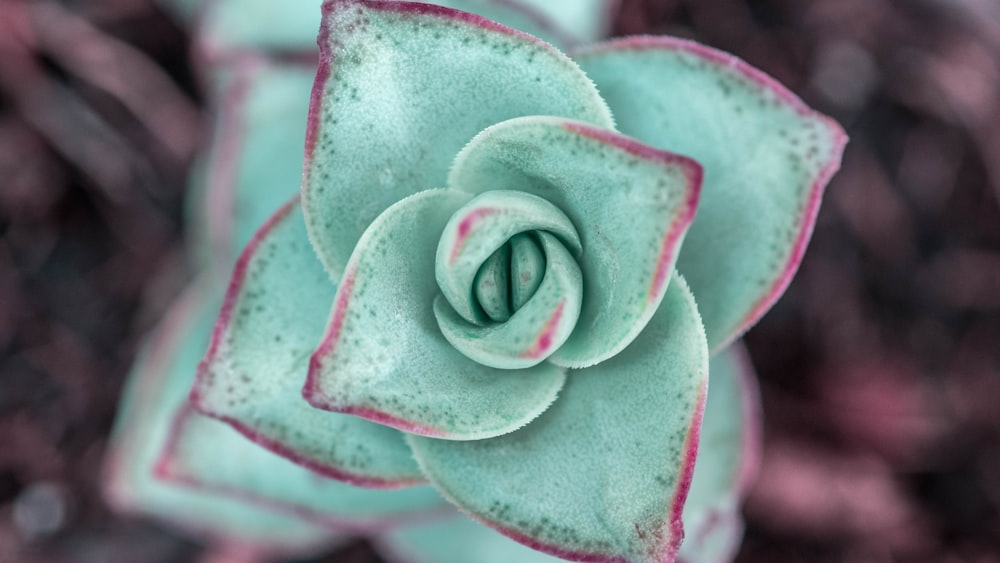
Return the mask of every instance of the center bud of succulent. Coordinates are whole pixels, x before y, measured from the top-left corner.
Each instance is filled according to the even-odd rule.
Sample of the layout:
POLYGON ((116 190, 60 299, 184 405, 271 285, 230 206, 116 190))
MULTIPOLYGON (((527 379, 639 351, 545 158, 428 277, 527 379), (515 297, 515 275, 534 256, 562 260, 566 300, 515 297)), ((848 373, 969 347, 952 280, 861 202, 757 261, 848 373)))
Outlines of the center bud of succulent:
POLYGON ((454 214, 445 228, 437 249, 436 276, 441 292, 433 306, 441 332, 455 348, 468 357, 483 364, 504 369, 524 368, 539 363, 556 351, 569 337, 579 317, 583 292, 583 279, 575 258, 582 252, 579 236, 571 220, 557 207, 543 198, 522 192, 497 190, 479 195, 454 214))

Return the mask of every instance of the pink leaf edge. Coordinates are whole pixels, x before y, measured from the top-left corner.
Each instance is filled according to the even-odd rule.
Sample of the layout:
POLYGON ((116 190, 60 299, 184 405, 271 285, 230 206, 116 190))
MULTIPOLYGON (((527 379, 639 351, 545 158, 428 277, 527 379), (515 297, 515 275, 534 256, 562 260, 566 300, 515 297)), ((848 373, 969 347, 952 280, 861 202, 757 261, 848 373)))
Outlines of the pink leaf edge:
POLYGON ((606 130, 581 123, 566 123, 563 128, 580 135, 619 148, 639 158, 681 168, 687 181, 685 189, 687 195, 682 209, 674 218, 662 242, 654 277, 647 295, 647 302, 652 302, 662 296, 666 288, 666 284, 671 272, 669 267, 678 249, 677 242, 694 220, 700 198, 704 174, 703 167, 694 159, 650 146, 628 137, 606 130))
MULTIPOLYGON (((556 54, 562 54, 556 48, 536 37, 477 15, 431 4, 390 0, 327 0, 322 4, 323 22, 320 28, 318 40, 320 51, 318 71, 312 91, 307 123, 305 146, 305 161, 304 174, 308 174, 315 150, 321 113, 321 106, 326 84, 332 74, 332 68, 336 61, 331 51, 330 29, 326 22, 333 13, 360 5, 373 10, 419 17, 432 17, 455 22, 514 37, 546 48, 556 54)), ((340 44, 339 39, 332 43, 340 44)))
MULTIPOLYGON (((700 385, 696 407, 687 431, 679 481, 663 523, 663 528, 670 530, 668 534, 657 533, 649 534, 640 531, 637 523, 636 532, 647 547, 648 561, 655 561, 659 563, 674 563, 684 536, 684 528, 682 519, 683 507, 691 486, 700 439, 701 426, 707 395, 707 380, 700 385)), ((538 551, 557 557, 582 563, 634 563, 624 556, 601 553, 578 551, 560 546, 540 542, 535 538, 521 532, 501 526, 467 510, 458 503, 449 491, 438 487, 438 492, 467 516, 515 541, 538 551)))
POLYGON ((323 358, 334 355, 352 293, 356 274, 356 270, 352 269, 346 272, 339 288, 330 322, 322 341, 310 358, 308 374, 302 390, 302 396, 313 407, 327 411, 353 415, 409 433, 432 437, 447 437, 448 433, 438 428, 406 420, 371 407, 358 405, 337 405, 323 392, 321 383, 323 358))
POLYGON ((207 389, 211 384, 210 365, 218 358, 220 345, 229 329, 234 311, 247 277, 249 267, 262 243, 281 222, 285 220, 299 202, 299 195, 296 195, 275 212, 253 236, 236 263, 210 342, 205 358, 199 363, 195 382, 192 388, 189 399, 194 408, 200 413, 226 423, 248 439, 273 453, 323 476, 361 487, 381 489, 402 488, 424 483, 424 479, 389 479, 351 473, 305 456, 284 444, 261 433, 237 418, 215 411, 205 400, 207 389))

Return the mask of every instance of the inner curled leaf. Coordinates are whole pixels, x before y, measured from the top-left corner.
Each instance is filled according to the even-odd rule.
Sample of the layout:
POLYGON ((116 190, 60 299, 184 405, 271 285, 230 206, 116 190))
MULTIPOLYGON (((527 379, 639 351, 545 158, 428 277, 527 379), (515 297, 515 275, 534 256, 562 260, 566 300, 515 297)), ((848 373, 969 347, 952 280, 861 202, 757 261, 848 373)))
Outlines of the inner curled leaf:
POLYGON ((485 315, 493 322, 505 322, 532 297, 542 281, 546 264, 546 259, 535 238, 529 233, 522 233, 512 237, 509 241, 491 255, 481 267, 475 278, 475 296, 485 315))
POLYGON ((503 369, 518 369, 536 365, 557 350, 571 334, 579 316, 582 300, 582 274, 574 256, 581 251, 579 237, 572 223, 564 213, 543 198, 521 192, 498 190, 484 193, 471 201, 453 216, 444 230, 437 252, 436 274, 442 293, 435 302, 434 309, 442 333, 459 352, 482 364, 503 369))

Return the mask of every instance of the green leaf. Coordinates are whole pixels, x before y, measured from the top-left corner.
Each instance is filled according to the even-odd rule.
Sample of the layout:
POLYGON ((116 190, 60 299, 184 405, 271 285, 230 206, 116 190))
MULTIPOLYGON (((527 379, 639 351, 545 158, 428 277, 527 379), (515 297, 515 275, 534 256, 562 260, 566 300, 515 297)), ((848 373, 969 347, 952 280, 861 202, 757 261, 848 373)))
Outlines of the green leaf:
POLYGON ((731 562, 744 530, 739 504, 756 474, 760 464, 761 434, 760 409, 756 378, 744 347, 737 343, 712 358, 709 369, 711 382, 705 408, 698 455, 690 490, 682 515, 688 531, 681 549, 681 560, 692 563, 731 562))
POLYGON ((397 563, 559 563, 565 560, 547 555, 516 542, 491 529, 457 513, 454 517, 433 522, 399 527, 376 539, 375 544, 376 550, 387 560, 397 563))
POLYGON ((538 416, 555 398, 565 379, 564 371, 547 363, 521 370, 497 370, 472 361, 454 349, 441 334, 431 306, 439 290, 434 276, 436 251, 441 233, 451 216, 473 197, 462 192, 444 189, 423 191, 390 207, 374 221, 358 243, 339 288, 324 339, 313 356, 303 395, 316 408, 353 414, 409 432, 456 440, 480 439, 510 432, 538 416))
POLYGON ((323 475, 357 485, 381 488, 402 487, 424 481, 399 431, 352 416, 315 410, 304 401, 300 393, 308 370, 308 359, 322 334, 336 288, 313 253, 306 232, 297 196, 277 212, 256 234, 237 263, 210 345, 191 397, 200 411, 225 421, 251 439, 274 452, 323 475))
POLYGON ((583 291, 580 269, 573 254, 580 254, 579 236, 567 216, 546 200, 524 192, 496 190, 482 193, 456 212, 445 227, 437 248, 436 278, 443 295, 435 300, 434 311, 443 335, 456 349, 477 362, 502 369, 519 369, 539 364, 568 339, 579 317, 583 291), (532 259, 531 251, 523 250, 524 243, 535 248, 543 263, 541 271, 528 275, 540 280, 532 295, 519 307, 514 307, 510 285, 514 284, 512 260, 520 263, 524 252, 532 259), (516 258, 511 243, 515 236, 521 237, 516 258))
POLYGON ((553 555, 581 561, 624 561, 650 563, 672 560, 683 536, 681 512, 693 472, 708 376, 708 349, 695 305, 684 281, 675 277, 656 315, 638 338, 619 355, 594 367, 572 372, 559 398, 543 415, 521 430, 489 440, 453 442, 408 435, 415 456, 431 481, 451 502, 515 540, 553 555))
POLYGON ((585 293, 578 326, 566 343, 551 356, 550 362, 569 367, 587 367, 620 353, 643 329, 662 299, 679 250, 698 203, 701 168, 690 159, 650 147, 618 134, 578 122, 552 117, 525 117, 498 124, 482 132, 458 155, 448 180, 451 187, 479 193, 494 190, 518 190, 542 197, 568 216, 578 232, 583 247, 578 260, 583 274, 585 293))
POLYGON ((293 515, 335 531, 374 532, 391 525, 426 517, 429 512, 442 510, 446 505, 433 488, 425 486, 390 491, 361 488, 320 476, 308 469, 276 455, 252 442, 224 423, 199 414, 191 407, 178 412, 171 426, 171 434, 157 464, 157 475, 162 479, 179 483, 197 490, 212 491, 293 515))
POLYGON ((817 113, 773 79, 732 56, 686 40, 663 37, 632 37, 593 46, 577 54, 577 59, 613 109, 621 131, 646 143, 695 158, 704 168, 704 186, 697 220, 693 224, 678 261, 678 270, 686 276, 698 302, 712 351, 718 351, 754 324, 782 294, 800 262, 813 227, 824 187, 838 168, 846 136, 834 121, 817 113))
POLYGON ((324 4, 325 15, 320 38, 321 58, 307 132, 303 200, 310 237, 328 271, 339 278, 351 252, 366 227, 389 205, 420 190, 443 187, 453 158, 474 135, 493 124, 522 115, 560 115, 612 128, 610 113, 590 81, 573 62, 552 47, 532 37, 473 15, 424 4, 357 0, 340 0, 324 4))
POLYGON ((288 64, 279 65, 248 56, 216 76, 215 95, 217 99, 212 139, 204 169, 195 178, 206 187, 196 193, 193 226, 199 243, 208 247, 202 254, 202 261, 207 269, 228 272, 231 265, 258 228, 283 204, 299 191, 303 157, 303 139, 314 70, 307 66, 288 64))
MULTIPOLYGON (((316 47, 316 36, 321 17, 321 0, 213 0, 206 5, 199 30, 210 56, 231 54, 248 49, 259 49, 283 52, 313 52, 316 47)), ((525 32, 555 44, 564 46, 593 38, 594 33, 602 33, 601 9, 594 4, 602 4, 607 0, 588 0, 582 3, 577 0, 562 2, 558 10, 546 9, 545 3, 525 2, 514 0, 438 0, 434 4, 473 13, 525 32)), ((174 4, 192 4, 197 0, 174 0, 174 4)))
POLYGON ((104 480, 106 497, 119 510, 149 515, 177 528, 211 539, 245 543, 266 552, 310 553, 338 540, 337 535, 324 528, 262 505, 244 502, 212 491, 195 490, 159 479, 154 473, 154 466, 167 441, 173 416, 184 407, 197 363, 207 344, 218 301, 209 297, 206 283, 201 283, 186 292, 174 305, 144 347, 130 375, 107 455, 104 480))
POLYGON ((547 19, 557 23, 560 28, 570 35, 572 43, 589 43, 603 38, 610 32, 620 0, 517 0, 524 5, 525 9, 538 14, 540 18, 547 19))

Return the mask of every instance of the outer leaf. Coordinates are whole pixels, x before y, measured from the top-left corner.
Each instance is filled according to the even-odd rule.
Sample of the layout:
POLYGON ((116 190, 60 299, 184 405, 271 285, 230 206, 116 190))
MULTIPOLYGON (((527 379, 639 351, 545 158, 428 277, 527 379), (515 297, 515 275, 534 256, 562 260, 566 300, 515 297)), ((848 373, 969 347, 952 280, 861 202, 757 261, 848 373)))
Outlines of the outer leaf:
POLYGON ((205 233, 202 238, 209 247, 206 258, 208 267, 227 271, 257 229, 279 207, 298 192, 299 186, 296 180, 301 174, 305 125, 314 70, 308 66, 289 64, 276 65, 251 56, 243 56, 220 75, 217 96, 220 100, 216 109, 213 138, 204 170, 206 189, 195 201, 197 214, 194 226, 205 233))
POLYGON ((489 528, 461 515, 434 522, 396 528, 376 540, 376 548, 386 559, 399 563, 556 563, 565 561, 529 548, 508 538, 489 528))
POLYGON ((225 421, 251 439, 274 452, 319 473, 357 485, 384 488, 404 486, 424 481, 400 432, 352 416, 318 411, 302 400, 301 391, 308 368, 308 358, 320 338, 336 288, 310 249, 297 196, 274 215, 253 238, 238 262, 206 356, 192 394, 193 402, 202 412, 225 421))
POLYGON ((620 0, 524 0, 526 4, 543 16, 559 23, 562 28, 573 35, 574 42, 590 43, 604 37, 609 33, 620 0))
POLYGON ((662 299, 680 247, 698 204, 702 169, 697 163, 685 157, 662 151, 617 134, 574 121, 549 117, 527 117, 504 122, 482 132, 459 154, 449 177, 449 186, 479 192, 502 189, 526 191, 548 200, 568 216, 579 233, 583 248, 579 262, 584 278, 585 296, 578 326, 567 342, 550 357, 551 362, 570 367, 585 367, 602 361, 620 352, 637 336, 655 312, 662 299))
POLYGON ((320 35, 321 63, 314 90, 307 133, 303 199, 310 237, 328 271, 338 277, 363 230, 389 205, 417 191, 445 186, 446 172, 458 151, 479 131, 502 120, 525 115, 560 115, 612 128, 610 113, 589 80, 572 61, 542 41, 477 16, 424 4, 357 0, 335 0, 324 4, 324 20, 320 35))
POLYGON ((580 269, 565 247, 552 235, 546 232, 539 232, 539 239, 548 259, 542 283, 530 300, 503 323, 485 327, 475 325, 458 316, 442 296, 435 300, 434 311, 443 335, 456 349, 477 362, 504 369, 521 369, 539 364, 567 340, 578 320, 583 292, 580 269))
POLYGON ((328 531, 297 517, 216 494, 211 491, 194 491, 155 478, 153 470, 156 459, 166 442, 172 417, 184 405, 196 364, 202 353, 210 331, 215 308, 213 301, 206 299, 205 284, 189 290, 179 299, 145 347, 134 368, 126 389, 122 408, 117 419, 106 463, 105 485, 107 498, 117 509, 148 514, 176 527, 211 538, 244 543, 265 551, 308 553, 338 539, 328 531))
POLYGON ((692 475, 708 378, 708 353, 704 333, 690 292, 681 279, 675 277, 658 312, 640 336, 618 356, 591 368, 572 373, 558 401, 532 424, 507 436, 472 442, 452 442, 409 436, 415 455, 431 482, 459 507, 513 539, 547 553, 574 560, 596 562, 658 562, 671 561, 683 536, 681 513, 692 475))
POLYGON ((706 403, 698 457, 689 495, 683 513, 688 533, 680 551, 682 561, 692 563, 724 563, 732 560, 738 547, 744 529, 739 504, 759 468, 761 443, 760 428, 760 406, 755 376, 743 345, 738 343, 712 358, 710 365, 711 385, 706 403))
POLYGON ((653 145, 693 157, 704 166, 705 174, 701 208, 679 259, 678 268, 690 282, 705 323, 710 349, 718 351, 754 324, 783 292, 797 268, 811 234, 824 187, 838 168, 846 136, 834 121, 815 112, 776 81, 730 55, 684 40, 662 37, 634 37, 595 46, 577 54, 580 63, 614 109, 621 131, 653 145))
POLYGON ((388 525, 425 516, 429 510, 442 510, 446 505, 432 488, 425 486, 396 491, 381 491, 356 487, 323 477, 272 453, 251 442, 224 423, 199 414, 192 408, 181 409, 174 419, 171 435, 156 467, 157 476, 195 489, 213 491, 294 515, 334 530, 375 531, 388 525))
MULTIPOLYGON (((214 0, 207 3, 199 31, 210 54, 223 55, 247 49, 260 49, 290 52, 313 52, 316 47, 316 32, 320 24, 320 0, 214 0)), ((596 31, 605 23, 597 20, 602 10, 593 4, 603 4, 607 0, 589 0, 581 5, 578 1, 564 2, 563 11, 546 10, 544 6, 518 0, 438 0, 434 4, 473 13, 525 32, 558 45, 567 46, 596 31)), ((178 4, 185 4, 180 0, 173 0, 178 4)))
POLYGON ((473 197, 466 193, 444 189, 423 191, 392 206, 376 219, 358 243, 338 291, 324 340, 313 356, 303 396, 315 407, 358 415, 405 431, 449 439, 481 439, 510 432, 538 416, 554 400, 566 377, 562 369, 546 364, 515 371, 493 369, 467 359, 442 337, 431 306, 439 291, 434 276, 436 247, 441 233, 450 216, 473 197))

